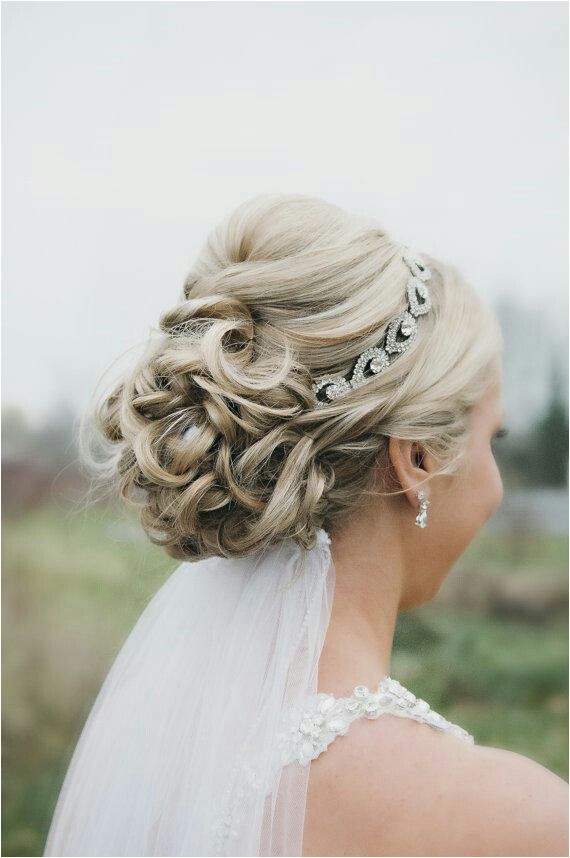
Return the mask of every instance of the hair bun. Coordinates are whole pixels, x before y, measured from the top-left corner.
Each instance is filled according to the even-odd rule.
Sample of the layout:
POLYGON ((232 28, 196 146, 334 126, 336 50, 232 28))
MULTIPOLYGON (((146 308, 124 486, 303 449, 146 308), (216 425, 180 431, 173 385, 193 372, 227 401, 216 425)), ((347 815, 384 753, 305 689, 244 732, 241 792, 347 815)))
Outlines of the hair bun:
POLYGON ((379 377, 358 388, 325 415, 317 408, 312 385, 314 375, 346 373, 360 353, 376 344, 386 324, 404 304, 407 274, 399 248, 378 224, 352 216, 330 204, 312 197, 268 195, 248 200, 212 231, 183 287, 179 302, 160 316, 159 335, 128 375, 97 408, 95 425, 108 444, 108 458, 89 463, 105 483, 114 480, 124 498, 135 503, 150 539, 178 559, 193 560, 212 555, 243 556, 289 536, 305 547, 313 547, 320 527, 329 530, 375 488, 376 468, 391 436, 420 439, 435 454, 454 455, 465 438, 464 409, 479 396, 497 348, 496 328, 456 272, 439 264, 432 297, 436 308, 413 347, 379 377))

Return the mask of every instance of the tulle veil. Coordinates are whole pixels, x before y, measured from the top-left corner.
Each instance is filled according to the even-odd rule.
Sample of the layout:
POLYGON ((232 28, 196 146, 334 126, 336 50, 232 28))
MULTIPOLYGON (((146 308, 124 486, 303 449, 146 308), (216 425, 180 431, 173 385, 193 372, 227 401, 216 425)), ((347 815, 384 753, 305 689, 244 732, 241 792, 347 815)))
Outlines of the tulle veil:
POLYGON ((192 563, 182 562, 149 603, 124 644, 104 682, 83 729, 60 792, 44 852, 45 856, 256 856, 301 855, 309 768, 296 762, 283 765, 276 741, 289 709, 317 691, 318 662, 331 616, 335 577, 328 533, 321 527, 314 548, 304 549, 291 539, 243 558, 212 557, 192 563))

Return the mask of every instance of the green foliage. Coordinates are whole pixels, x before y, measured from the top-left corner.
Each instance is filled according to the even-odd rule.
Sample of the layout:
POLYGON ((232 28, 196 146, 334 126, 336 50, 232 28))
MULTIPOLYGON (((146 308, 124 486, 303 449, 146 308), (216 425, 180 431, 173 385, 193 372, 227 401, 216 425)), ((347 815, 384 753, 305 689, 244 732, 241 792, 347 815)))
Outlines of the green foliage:
POLYGON ((154 546, 149 546, 124 513, 114 508, 92 507, 84 515, 69 517, 50 504, 4 522, 3 559, 3 775, 2 854, 13 856, 41 855, 55 803, 69 761, 83 725, 105 675, 132 626, 147 603, 177 563, 154 546))

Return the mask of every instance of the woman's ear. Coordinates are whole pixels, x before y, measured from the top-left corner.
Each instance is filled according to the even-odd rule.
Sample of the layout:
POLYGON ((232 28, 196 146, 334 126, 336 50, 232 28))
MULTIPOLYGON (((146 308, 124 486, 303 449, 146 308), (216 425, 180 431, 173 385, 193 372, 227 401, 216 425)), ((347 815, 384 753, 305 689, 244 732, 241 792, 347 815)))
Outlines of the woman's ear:
POLYGON ((418 442, 413 442, 412 447, 412 452, 416 466, 419 468, 423 468, 423 464, 426 453, 422 444, 418 442))
POLYGON ((391 437, 388 444, 388 452, 390 463, 389 469, 396 488, 399 490, 403 489, 414 509, 417 505, 417 499, 415 494, 417 485, 424 482, 429 472, 429 462, 430 458, 421 442, 391 437))

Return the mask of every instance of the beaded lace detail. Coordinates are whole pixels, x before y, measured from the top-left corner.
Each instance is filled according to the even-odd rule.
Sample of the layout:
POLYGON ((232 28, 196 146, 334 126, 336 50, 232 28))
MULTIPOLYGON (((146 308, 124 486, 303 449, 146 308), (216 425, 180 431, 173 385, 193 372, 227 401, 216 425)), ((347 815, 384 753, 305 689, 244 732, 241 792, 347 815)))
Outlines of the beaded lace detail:
POLYGON ((281 763, 285 765, 296 760, 306 766, 319 756, 337 736, 346 734, 351 723, 361 717, 374 719, 385 713, 411 718, 440 730, 451 733, 473 745, 474 737, 461 727, 449 721, 433 710, 425 700, 416 697, 396 680, 388 676, 381 680, 376 692, 372 692, 365 686, 356 686, 351 697, 337 698, 330 694, 320 693, 307 699, 302 708, 296 707, 287 712, 277 740, 281 763))

